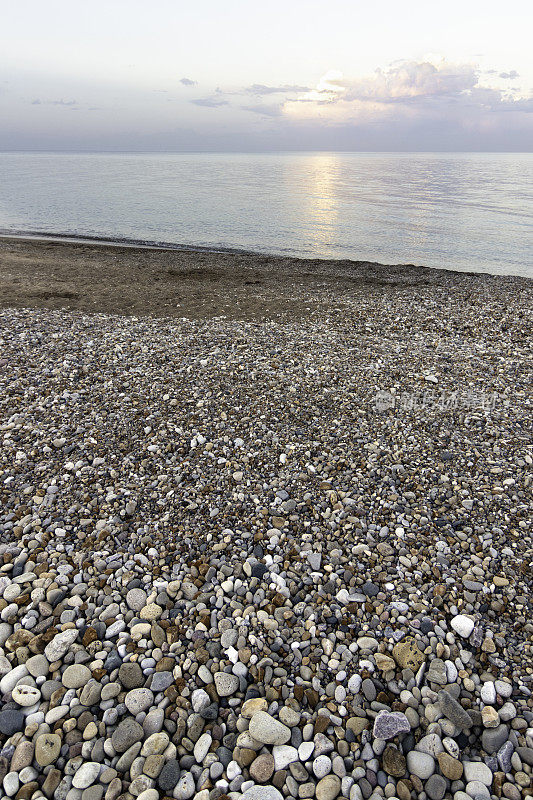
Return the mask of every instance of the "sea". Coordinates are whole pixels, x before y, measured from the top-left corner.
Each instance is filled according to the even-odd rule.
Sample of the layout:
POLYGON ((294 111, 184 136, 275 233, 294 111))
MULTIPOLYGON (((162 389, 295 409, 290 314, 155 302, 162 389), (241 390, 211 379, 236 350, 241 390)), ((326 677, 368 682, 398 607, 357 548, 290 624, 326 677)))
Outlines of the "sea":
POLYGON ((0 152, 0 233, 101 239, 129 243, 137 242, 195 249, 247 251, 308 258, 362 260, 390 264, 417 264, 435 268, 533 277, 533 154, 497 153, 251 153, 52 153, 0 152))

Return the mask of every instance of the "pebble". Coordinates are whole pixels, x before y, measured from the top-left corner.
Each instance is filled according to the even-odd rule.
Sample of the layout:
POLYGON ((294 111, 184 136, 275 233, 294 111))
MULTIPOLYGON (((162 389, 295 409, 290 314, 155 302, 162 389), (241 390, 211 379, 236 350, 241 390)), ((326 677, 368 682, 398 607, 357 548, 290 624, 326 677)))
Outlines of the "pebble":
POLYGON ((515 366, 525 350, 525 285, 517 279, 450 273, 427 285, 414 267, 382 269, 400 288, 376 292, 371 279, 357 289, 357 304, 330 284, 332 306, 309 303, 309 318, 283 322, 130 318, 25 309, 0 311, 2 352, 10 368, 0 372, 0 403, 3 407, 0 464, 0 756, 4 795, 22 800, 118 800, 124 798, 191 800, 313 800, 468 800, 493 796, 521 800, 530 786, 533 749, 528 565, 533 542, 525 524, 531 460, 523 442, 526 382, 515 366), (402 392, 411 396, 428 377, 435 377, 447 398, 459 385, 499 392, 494 410, 403 407, 402 392), (376 386, 393 386, 386 409, 375 407, 376 386), (464 360, 465 335, 475 356, 464 360))

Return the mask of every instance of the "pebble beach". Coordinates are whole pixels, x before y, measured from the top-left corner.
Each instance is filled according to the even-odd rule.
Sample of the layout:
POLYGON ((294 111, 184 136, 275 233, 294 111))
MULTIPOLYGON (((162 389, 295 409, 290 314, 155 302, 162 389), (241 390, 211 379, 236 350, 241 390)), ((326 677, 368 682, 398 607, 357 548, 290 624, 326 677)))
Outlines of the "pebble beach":
POLYGON ((0 311, 0 797, 18 800, 241 800, 484 800, 532 797, 533 720, 530 349, 532 282, 525 279, 403 268, 343 266, 338 281, 331 266, 307 284, 257 259, 242 266, 256 269, 255 284, 227 289, 231 276, 219 282, 220 314, 204 255, 171 256, 203 263, 193 287, 178 301, 159 306, 147 291, 131 314, 109 296, 105 313, 91 310, 96 297, 82 292, 62 309, 60 295, 17 298, 16 245, 8 245, 3 278, 11 283, 10 303, 0 311), (245 309, 236 301, 247 291, 245 309))

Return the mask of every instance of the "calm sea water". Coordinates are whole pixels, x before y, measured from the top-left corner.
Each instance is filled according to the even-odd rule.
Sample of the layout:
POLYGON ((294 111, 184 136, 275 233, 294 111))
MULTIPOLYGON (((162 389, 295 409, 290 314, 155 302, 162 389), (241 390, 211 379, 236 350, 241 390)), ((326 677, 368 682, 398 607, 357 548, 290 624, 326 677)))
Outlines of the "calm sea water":
POLYGON ((0 153, 0 228, 5 232, 41 232, 128 239, 211 248, 232 248, 295 256, 360 259, 389 263, 415 263, 433 267, 531 276, 533 215, 533 154, 356 154, 344 153, 260 154, 86 154, 0 153))

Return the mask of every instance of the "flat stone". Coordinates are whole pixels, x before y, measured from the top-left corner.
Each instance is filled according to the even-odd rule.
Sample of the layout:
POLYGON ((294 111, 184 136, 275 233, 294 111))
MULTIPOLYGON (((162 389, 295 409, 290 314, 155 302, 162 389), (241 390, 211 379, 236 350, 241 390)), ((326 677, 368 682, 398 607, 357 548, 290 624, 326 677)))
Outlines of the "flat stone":
POLYGON ((286 744, 290 740, 291 736, 290 729, 264 711, 259 711, 253 715, 250 721, 249 728, 250 735, 255 739, 263 744, 276 745, 286 744))
POLYGON ((289 764, 298 760, 298 751, 295 747, 288 745, 274 745, 272 752, 274 758, 275 770, 277 771, 285 769, 289 764))
POLYGON ((443 800, 447 787, 446 779, 442 775, 434 774, 426 781, 424 788, 425 792, 431 800, 443 800))
POLYGON ((471 728, 473 724, 472 719, 458 701, 453 698, 445 689, 438 692, 438 698, 437 702, 439 707, 443 714, 461 730, 467 730, 471 728))
POLYGON ((242 706, 241 711, 241 715, 246 719, 251 719, 253 715, 259 711, 267 711, 268 707, 268 704, 265 698, 261 697, 256 698, 251 698, 245 701, 242 706))
POLYGON ((492 786, 493 774, 487 765, 482 762, 473 762, 463 761, 464 775, 464 779, 466 782, 475 781, 479 781, 487 786, 492 786))
POLYGON ((76 629, 68 629, 57 634, 46 646, 44 650, 44 654, 49 662, 52 663, 61 660, 78 637, 79 631, 76 629))
POLYGON ((73 664, 67 667, 61 678, 63 685, 67 688, 79 688, 83 686, 92 678, 92 674, 89 668, 82 664, 73 664))
POLYGON ((413 750, 407 754, 407 765, 409 772, 415 775, 422 780, 427 780, 435 772, 435 761, 433 757, 428 754, 413 750))
POLYGON ((144 731, 140 724, 136 722, 133 718, 129 717, 121 721, 113 733, 111 738, 114 749, 118 753, 123 753, 127 750, 134 744, 141 741, 144 737, 144 731))
POLYGON ((119 667, 118 678, 124 687, 124 688, 128 690, 141 687, 144 685, 144 676, 140 665, 136 662, 125 662, 119 667))
POLYGON ((482 746, 484 751, 491 755, 498 752, 503 745, 508 740, 509 732, 508 728, 505 724, 501 724, 496 728, 486 728, 482 734, 482 746))
POLYGON ((179 763, 176 759, 171 759, 166 762, 158 778, 157 782, 160 789, 165 792, 170 792, 172 793, 180 778, 181 770, 179 763))
POLYGON ((35 745, 35 759, 40 767, 45 767, 55 762, 59 756, 61 748, 61 738, 58 734, 52 733, 45 733, 38 736, 35 745))
POLYGON ((401 777, 405 774, 406 768, 406 757, 395 747, 388 745, 383 752, 383 768, 386 773, 394 777, 401 777))
POLYGON ((6 736, 10 736, 17 732, 24 730, 25 718, 23 712, 17 709, 6 709, 0 712, 0 732, 6 736))
POLYGON ((411 727, 409 721, 404 713, 400 712, 390 712, 383 710, 377 714, 374 722, 373 733, 374 737, 381 739, 390 739, 401 733, 406 733, 410 731, 411 727))
POLYGON ((199 738, 195 744, 193 752, 197 763, 201 764, 209 751, 212 741, 212 737, 210 733, 204 732, 199 738))
POLYGON ((221 697, 225 697, 233 695, 238 691, 240 683, 238 676, 231 674, 233 673, 219 672, 214 675, 215 687, 220 698, 221 697))
POLYGON ((155 672, 152 676, 152 680, 150 686, 151 691, 155 693, 162 692, 175 682, 172 673, 168 671, 161 671, 159 672, 155 672))
POLYGON ((265 783, 269 781, 274 772, 275 766, 274 757, 269 753, 258 755, 249 766, 250 777, 255 781, 259 783, 265 783))
POLYGON ((74 776, 72 782, 73 787, 77 789, 84 789, 92 785, 98 777, 102 768, 101 763, 91 762, 84 762, 77 771, 74 776))
POLYGON ((273 786, 256 786, 249 787, 242 795, 241 800, 284 800, 284 798, 280 791, 273 786))
POLYGON ((392 652, 394 659, 401 668, 411 668, 413 672, 417 672, 421 665, 426 662, 426 657, 420 650, 414 638, 408 637, 401 642, 395 645, 392 652))
POLYGON ((335 800, 341 792, 341 779, 336 775, 332 775, 330 774, 321 779, 316 786, 315 795, 318 800, 335 800))
POLYGON ((463 773, 463 765, 458 759, 454 758, 448 753, 442 752, 437 755, 440 770, 444 776, 452 781, 460 780, 463 773))
POLYGON ((22 707, 29 707, 38 703, 41 697, 41 693, 39 689, 30 685, 19 684, 12 689, 12 700, 22 707))

